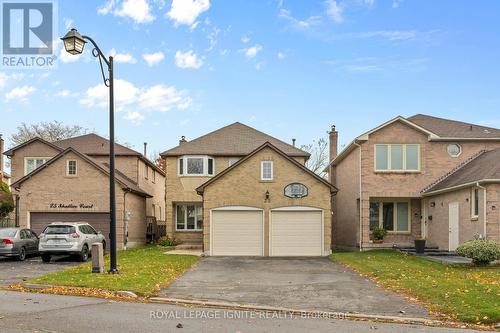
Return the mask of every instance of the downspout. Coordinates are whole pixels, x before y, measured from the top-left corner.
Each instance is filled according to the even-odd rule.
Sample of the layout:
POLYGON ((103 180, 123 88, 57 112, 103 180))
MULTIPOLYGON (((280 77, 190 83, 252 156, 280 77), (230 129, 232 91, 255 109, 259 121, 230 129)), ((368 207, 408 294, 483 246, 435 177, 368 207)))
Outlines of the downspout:
POLYGON ((486 187, 481 186, 479 182, 477 182, 475 186, 483 190, 483 217, 484 229, 483 236, 484 234, 484 239, 486 239, 487 225, 487 192, 486 187))
POLYGON ((361 145, 359 145, 356 141, 352 142, 359 148, 359 199, 360 197, 359 206, 359 251, 362 251, 362 240, 363 230, 362 219, 363 215, 362 202, 362 174, 361 169, 362 171, 362 164, 361 166, 362 160, 362 156, 361 145))
POLYGON ((126 206, 126 195, 128 194, 128 190, 124 190, 123 199, 123 222, 124 220, 123 226, 124 230, 123 231, 123 249, 125 250, 127 249, 128 235, 128 220, 126 206))

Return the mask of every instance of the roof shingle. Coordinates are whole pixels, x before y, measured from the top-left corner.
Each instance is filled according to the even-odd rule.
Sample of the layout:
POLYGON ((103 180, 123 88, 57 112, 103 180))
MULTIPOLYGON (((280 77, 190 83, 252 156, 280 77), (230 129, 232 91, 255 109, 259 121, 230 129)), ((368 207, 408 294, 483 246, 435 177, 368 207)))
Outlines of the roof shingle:
POLYGON ((162 156, 199 155, 226 156, 243 156, 247 155, 266 142, 269 142, 285 153, 290 156, 309 158, 310 154, 293 146, 246 125, 236 122, 190 141, 182 143, 176 147, 161 153, 162 156))
POLYGON ((473 159, 456 170, 445 178, 424 191, 426 193, 438 191, 483 180, 496 180, 500 181, 500 148, 488 151, 484 151, 473 159))
MULTIPOLYGON (((93 133, 83 135, 62 140, 53 142, 57 146, 63 149, 71 147, 85 154, 90 155, 109 155, 109 140, 98 135, 93 133)), ((135 156, 141 154, 131 149, 117 143, 115 143, 115 155, 131 155, 135 156)))
POLYGON ((435 117, 421 114, 417 114, 406 119, 419 126, 441 137, 452 138, 465 138, 463 139, 472 138, 500 138, 500 129, 488 127, 452 120, 435 117))

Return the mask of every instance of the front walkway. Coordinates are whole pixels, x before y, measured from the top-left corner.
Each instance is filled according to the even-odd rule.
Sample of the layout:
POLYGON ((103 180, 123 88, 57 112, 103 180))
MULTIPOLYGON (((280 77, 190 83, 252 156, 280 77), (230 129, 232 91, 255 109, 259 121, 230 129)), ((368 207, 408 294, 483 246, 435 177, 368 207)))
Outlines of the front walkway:
POLYGON ((251 305, 279 307, 300 310, 311 310, 352 313, 428 318, 426 310, 419 305, 411 303, 401 296, 384 290, 369 280, 326 258, 254 258, 232 257, 209 257, 202 260, 167 288, 161 291, 160 296, 171 298, 206 301, 228 302, 251 305))

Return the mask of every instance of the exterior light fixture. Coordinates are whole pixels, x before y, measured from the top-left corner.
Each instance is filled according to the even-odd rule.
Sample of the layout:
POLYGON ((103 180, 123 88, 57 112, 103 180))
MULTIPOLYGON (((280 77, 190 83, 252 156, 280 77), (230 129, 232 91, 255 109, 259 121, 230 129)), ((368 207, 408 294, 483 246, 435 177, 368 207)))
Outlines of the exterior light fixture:
POLYGON ((61 38, 63 41, 66 52, 67 52, 73 55, 77 55, 82 53, 86 42, 76 29, 72 28, 64 37, 61 38))

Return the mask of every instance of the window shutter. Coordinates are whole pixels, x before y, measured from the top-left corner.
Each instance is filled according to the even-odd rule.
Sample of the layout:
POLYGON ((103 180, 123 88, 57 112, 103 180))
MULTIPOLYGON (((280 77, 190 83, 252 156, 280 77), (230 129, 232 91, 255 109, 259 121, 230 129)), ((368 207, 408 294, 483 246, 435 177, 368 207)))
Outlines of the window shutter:
POLYGON ((209 175, 213 175, 214 172, 213 163, 214 162, 212 158, 208 158, 208 173, 209 175))
POLYGON ((183 175, 183 158, 180 158, 179 161, 179 174, 182 175, 183 175))

